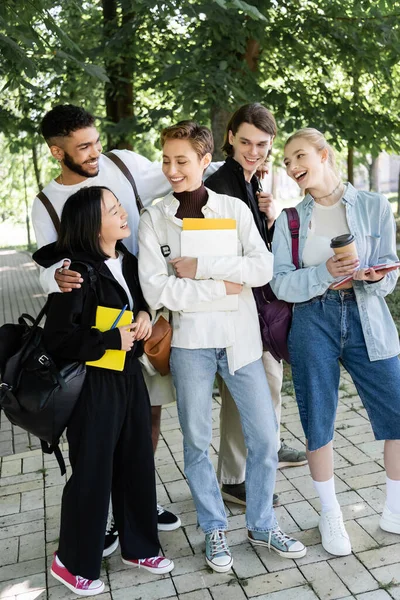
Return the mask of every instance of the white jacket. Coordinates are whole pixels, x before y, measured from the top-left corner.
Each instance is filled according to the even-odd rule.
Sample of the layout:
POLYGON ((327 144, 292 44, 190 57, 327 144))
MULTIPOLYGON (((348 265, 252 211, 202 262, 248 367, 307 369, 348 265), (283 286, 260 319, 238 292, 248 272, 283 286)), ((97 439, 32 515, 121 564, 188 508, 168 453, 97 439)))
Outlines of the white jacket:
POLYGON ((198 265, 195 279, 177 278, 167 261, 180 256, 180 236, 182 228, 182 220, 175 217, 179 202, 172 193, 144 212, 141 217, 139 227, 139 273, 141 286, 145 297, 151 308, 158 309, 164 306, 173 312, 173 333, 172 346, 189 349, 214 348, 226 348, 231 373, 261 357, 262 347, 257 312, 251 288, 262 286, 271 280, 273 272, 273 256, 267 249, 256 227, 250 209, 240 200, 226 195, 218 194, 208 189, 209 198, 202 210, 205 218, 231 218, 237 221, 238 241, 238 257, 202 257, 198 259, 198 265), (237 311, 223 312, 180 312, 197 302, 214 300, 227 296, 223 280, 244 284, 243 290, 239 296, 239 307, 237 311), (166 244, 170 247, 171 254, 165 259, 159 247, 166 244), (153 223, 159 223, 162 218, 166 227, 157 227, 156 233, 153 223))

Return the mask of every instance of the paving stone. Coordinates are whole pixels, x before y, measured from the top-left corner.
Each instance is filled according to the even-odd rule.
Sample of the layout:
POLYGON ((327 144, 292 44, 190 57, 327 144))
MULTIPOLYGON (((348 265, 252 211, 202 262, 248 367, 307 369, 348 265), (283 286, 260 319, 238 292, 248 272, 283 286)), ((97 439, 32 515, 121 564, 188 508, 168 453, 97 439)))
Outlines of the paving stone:
POLYGON ((299 492, 303 498, 309 499, 317 497, 318 495, 313 484, 312 478, 309 473, 307 475, 293 479, 292 480, 293 485, 299 492))
POLYGON ((379 587, 377 582, 370 574, 364 566, 359 562, 355 556, 349 556, 337 558, 329 561, 331 567, 354 595, 370 591, 375 590, 379 587))
POLYGON ((197 571, 201 571, 205 569, 205 561, 204 554, 198 554, 190 556, 174 558, 175 567, 171 574, 173 578, 177 576, 197 571))
POLYGON ((321 538, 320 533, 318 527, 316 527, 311 529, 297 532, 295 537, 304 544, 307 548, 314 545, 321 543, 321 538))
POLYGON ((0 516, 8 515, 20 512, 20 494, 11 495, 0 497, 0 516))
POLYGON ((270 550, 266 547, 258 546, 254 546, 254 550, 257 554, 265 567, 263 573, 265 573, 265 569, 270 573, 281 571, 288 569, 292 569, 296 567, 295 561, 291 559, 285 559, 281 557, 275 552, 270 550))
POLYGON ((209 589, 214 600, 246 600, 247 596, 238 582, 234 581, 232 584, 217 585, 209 589))
POLYGON ((23 459, 22 464, 23 462, 23 473, 36 472, 41 469, 43 468, 43 458, 42 454, 37 456, 33 456, 23 459))
POLYGON ((179 600, 212 600, 212 598, 211 594, 209 590, 203 588, 203 589, 190 592, 182 594, 179 595, 179 600))
POLYGON ((192 551, 189 544, 188 540, 182 528, 176 530, 168 532, 159 532, 159 537, 161 546, 163 550, 164 555, 169 558, 174 559, 178 557, 187 556, 192 556, 192 551))
POLYGON ((4 457, 13 453, 13 449, 11 439, 10 441, 6 441, 0 442, 0 456, 4 457))
POLYGON ((261 561, 254 548, 248 543, 245 543, 234 546, 232 552, 234 563, 233 568, 238 578, 246 578, 251 577, 265 573, 265 567, 261 561))
POLYGON ((337 476, 346 481, 350 478, 364 475, 368 474, 377 473, 383 471, 382 467, 374 461, 364 462, 360 464, 352 466, 341 468, 335 468, 335 472, 337 476))
POLYGON ((307 548, 307 554, 302 558, 295 560, 296 565, 301 567, 303 565, 329 560, 333 556, 326 552, 321 543, 314 545, 307 548))
POLYGON ((304 502, 299 502, 288 505, 287 509, 293 519, 298 525, 302 529, 309 529, 313 527, 317 526, 319 520, 319 516, 316 510, 307 502, 303 501, 304 502))
POLYGON ((262 594, 269 593, 280 590, 287 589, 298 586, 305 583, 305 580, 302 574, 297 568, 294 568, 278 572, 266 574, 247 579, 247 584, 245 588, 247 597, 259 596, 262 594))
MULTIPOLYGON (((292 483, 284 477, 276 481, 274 492, 280 494, 287 491, 296 491, 296 490, 292 483)), ((280 471, 277 471, 277 475, 279 473, 282 475, 280 471)))
POLYGON ((1 469, 1 478, 12 477, 10 476, 20 475, 22 471, 21 460, 14 460, 16 461, 4 462, 1 469))
POLYGON ((371 549, 376 547, 376 543, 375 539, 366 532, 364 528, 360 525, 358 521, 352 520, 346 522, 346 529, 350 538, 353 552, 359 552, 371 549))
POLYGON ((366 488, 356 491, 376 512, 381 513, 385 502, 386 495, 384 491, 377 487, 369 487, 371 488, 366 488))
MULTIPOLYGON (((291 507, 301 503, 295 503, 288 505, 288 507, 283 506, 279 506, 275 508, 275 515, 281 529, 287 534, 293 534, 299 532, 299 526, 288 511, 288 509, 291 507)), ((296 513, 296 509, 294 512, 296 513)))
POLYGON ((28 482, 35 481, 42 479, 41 473, 39 475, 35 472, 33 473, 29 473, 16 475, 8 477, 2 477, 0 480, 0 490, 5 486, 10 486, 19 484, 23 484, 28 482))
POLYGON ((400 543, 384 547, 358 553, 358 557, 367 568, 370 569, 375 568, 389 564, 400 563, 400 543))
MULTIPOLYGON (((56 582, 58 584, 49 588, 48 592, 48 600, 76 600, 77 596, 74 592, 71 591, 65 586, 56 582)), ((96 600, 111 600, 112 597, 109 591, 105 591, 104 593, 95 596, 96 600)), ((106 585, 105 590, 109 589, 105 579, 103 577, 102 579, 106 585)))
POLYGON ((172 579, 179 595, 183 593, 203 588, 211 588, 214 586, 212 585, 228 583, 235 579, 234 575, 231 571, 227 573, 216 573, 208 569, 206 570, 198 571, 177 576, 172 579))
POLYGON ((304 576, 311 585, 317 596, 324 600, 333 600, 344 597, 349 595, 349 592, 340 579, 327 562, 320 562, 302 566, 301 571, 304 576))
MULTIPOLYGON (((11 537, 6 539, 0 540, 0 567, 11 564, 17 562, 18 556, 19 537, 11 537)), ((0 599, 1 597, 1 591, 0 593, 0 599)))
POLYGON ((184 476, 180 470, 179 470, 175 464, 166 464, 168 465, 161 466, 157 468, 157 472, 162 482, 166 483, 178 480, 183 480, 184 476))
POLYGON ((179 514, 181 521, 183 527, 190 525, 194 525, 197 524, 197 512, 195 511, 191 511, 193 512, 183 513, 179 514))
POLYGON ((5 485, 0 488, 0 502, 2 497, 21 493, 22 492, 28 491, 36 489, 40 489, 43 485, 43 482, 38 480, 32 480, 34 481, 29 481, 22 483, 10 485, 5 485))
MULTIPOLYGON (((395 544, 399 541, 398 535, 387 532, 382 530, 379 526, 380 515, 379 514, 367 517, 363 517, 358 520, 358 524, 379 544, 384 545, 395 544)), ((366 548, 360 549, 360 551, 363 550, 371 549, 372 548, 366 548)))
MULTIPOLYGON (((375 569, 371 569, 371 575, 378 580, 379 583, 386 586, 389 585, 400 585, 400 564, 396 562, 396 564, 379 567, 375 569)), ((391 591, 389 588, 389 592, 391 595, 391 591)))
POLYGON ((370 462, 370 457, 368 456, 357 447, 352 445, 342 446, 344 447, 338 447, 335 443, 335 450, 342 456, 347 460, 354 465, 361 464, 365 462, 370 462))
POLYGON ((35 521, 29 521, 11 525, 4 527, 0 529, 0 539, 7 539, 11 537, 18 536, 22 536, 31 533, 35 533, 40 532, 44 530, 44 524, 42 519, 35 521))
POLYGON ((60 486, 55 486, 50 488, 46 488, 45 491, 45 503, 46 507, 51 506, 56 506, 54 505, 60 506, 61 502, 62 493, 63 491, 64 485, 58 485, 60 486))
POLYGON ((347 478, 346 483, 350 488, 360 490, 358 489, 385 484, 386 480, 386 475, 384 470, 374 473, 360 476, 352 477, 347 478))
POLYGON ((44 531, 39 531, 41 532, 32 533, 25 535, 21 535, 20 540, 19 561, 25 561, 38 558, 45 557, 45 546, 44 531))
POLYGON ((390 600, 391 598, 388 593, 384 590, 373 590, 375 591, 368 592, 361 594, 357 595, 356 598, 358 600, 390 600))
POLYGON ((6 582, 16 579, 20 579, 22 580, 37 574, 41 573, 45 571, 45 560, 43 559, 30 560, 30 561, 16 563, 4 567, 0 567, 0 582, 4 582, 0 585, 3 589, 6 585, 5 581, 6 582))
POLYGON ((304 499, 300 492, 299 493, 296 489, 292 489, 290 490, 281 492, 276 490, 276 493, 279 493, 279 501, 280 505, 286 505, 292 503, 301 501, 304 499))
POLYGON ((25 511, 38 509, 43 508, 44 504, 44 492, 43 488, 39 489, 21 493, 21 511, 25 511))
POLYGON ((22 576, 12 580, 6 581, 2 584, 1 595, 1 599, 13 600, 18 598, 18 600, 25 595, 28 599, 30 594, 32 600, 35 598, 40 598, 39 594, 46 591, 46 581, 45 572, 22 577, 22 576))
POLYGON ((191 496, 190 490, 186 480, 182 480, 164 484, 168 494, 173 502, 177 501, 190 500, 191 496))
POLYGON ((318 600, 318 598, 311 588, 307 585, 308 586, 302 586, 280 591, 274 592, 257 597, 257 600, 318 600))
POLYGON ((23 523, 37 521, 43 519, 44 513, 44 509, 35 510, 22 512, 4 516, 0 517, 0 528, 7 527, 23 523))

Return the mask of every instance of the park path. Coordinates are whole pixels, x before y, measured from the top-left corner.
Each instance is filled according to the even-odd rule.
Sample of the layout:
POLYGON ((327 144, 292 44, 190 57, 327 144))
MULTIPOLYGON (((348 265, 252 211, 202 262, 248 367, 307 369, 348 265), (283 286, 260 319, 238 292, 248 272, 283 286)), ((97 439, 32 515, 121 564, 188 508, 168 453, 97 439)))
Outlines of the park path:
MULTIPOLYGON (((400 599, 400 536, 384 533, 378 525, 384 494, 385 477, 382 460, 382 443, 375 441, 364 409, 349 377, 343 372, 335 440, 336 482, 339 499, 353 547, 353 555, 346 557, 334 557, 323 551, 317 526, 319 506, 307 466, 278 471, 276 489, 281 499, 276 514, 284 530, 298 537, 308 546, 307 556, 296 561, 282 559, 262 548, 253 549, 247 541, 243 509, 232 504, 227 506, 229 525, 228 539, 234 555, 234 570, 226 574, 211 573, 204 564, 204 538, 196 526, 196 515, 188 486, 183 473, 182 437, 174 404, 163 409, 162 435, 156 457, 158 500, 166 507, 180 515, 183 526, 178 531, 161 533, 160 539, 164 553, 174 559, 176 567, 172 574, 159 577, 123 565, 118 551, 104 562, 102 576, 107 584, 101 600, 248 600, 334 600, 338 599, 377 600, 400 599)), ((43 457, 36 441, 12 426, 3 416, 0 429, 0 600, 66 600, 77 597, 48 575, 48 567, 57 545, 61 491, 65 482, 53 457, 43 457)), ((37 314, 44 300, 38 281, 38 272, 27 253, 0 250, 0 325, 25 311, 37 314)), ((291 388, 287 384, 283 400, 282 435, 287 442, 299 448, 305 445, 291 388)), ((219 444, 219 399, 215 398, 213 408, 212 461, 216 463, 219 444)))

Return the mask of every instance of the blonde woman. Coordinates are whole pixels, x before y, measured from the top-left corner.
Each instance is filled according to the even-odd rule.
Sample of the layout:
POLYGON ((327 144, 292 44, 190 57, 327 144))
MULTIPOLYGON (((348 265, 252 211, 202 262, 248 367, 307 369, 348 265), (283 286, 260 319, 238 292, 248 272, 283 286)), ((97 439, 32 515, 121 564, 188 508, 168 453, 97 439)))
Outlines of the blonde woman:
POLYGON ((386 531, 400 534, 400 388, 399 337, 384 297, 393 291, 397 280, 397 270, 375 271, 368 266, 397 261, 394 219, 389 202, 380 194, 358 191, 349 183, 343 183, 336 170, 334 152, 320 132, 306 127, 289 138, 286 144, 284 161, 288 175, 308 193, 297 207, 300 218, 299 258, 301 268, 297 270, 292 262, 290 236, 285 215, 277 220, 273 243, 274 261, 274 278, 271 285, 277 297, 294 303, 293 319, 289 339, 294 384, 301 419, 307 442, 307 454, 313 481, 321 502, 322 510, 319 525, 324 548, 333 555, 351 554, 351 544, 343 523, 342 514, 335 494, 332 443, 338 398, 340 363, 350 372, 369 417, 376 440, 385 440, 384 459, 387 478, 387 496, 379 526, 386 531), (353 234, 358 257, 345 251, 339 260, 330 246, 331 239, 346 234, 353 234), (335 280, 350 276, 349 280, 339 291, 332 288, 335 280))

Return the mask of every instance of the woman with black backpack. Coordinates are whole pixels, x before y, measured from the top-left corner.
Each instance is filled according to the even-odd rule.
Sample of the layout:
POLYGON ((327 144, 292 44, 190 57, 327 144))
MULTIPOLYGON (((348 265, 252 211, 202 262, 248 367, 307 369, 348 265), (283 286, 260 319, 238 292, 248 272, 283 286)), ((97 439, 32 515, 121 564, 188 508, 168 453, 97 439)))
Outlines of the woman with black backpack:
POLYGON ((44 344, 54 360, 98 361, 109 350, 122 350, 126 352, 125 364, 122 371, 88 365, 84 386, 67 428, 67 435, 72 474, 64 489, 62 501, 59 546, 52 563, 51 574, 78 595, 87 596, 102 593, 105 584, 99 580, 110 495, 112 495, 114 516, 120 537, 122 560, 126 565, 141 567, 159 575, 173 570, 173 562, 159 555, 154 462, 151 438, 151 420, 149 400, 138 359, 143 352, 142 341, 148 339, 151 333, 150 315, 139 285, 137 259, 118 241, 131 235, 124 209, 111 191, 104 187, 83 187, 68 199, 63 210, 58 241, 39 250, 33 257, 41 265, 47 267, 65 256, 72 256, 71 268, 78 262, 83 277, 80 287, 67 294, 53 294, 44 328, 44 344), (133 311, 133 323, 112 327, 103 333, 95 327, 97 307, 116 309, 118 314, 127 309, 133 311), (82 268, 82 263, 89 265, 92 281, 90 286, 88 271, 82 268))

